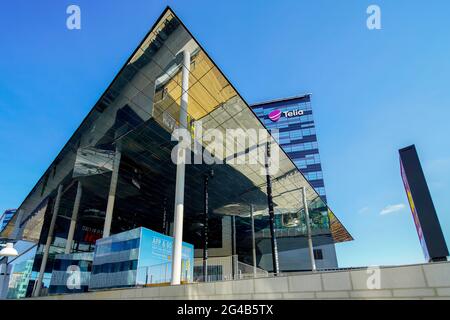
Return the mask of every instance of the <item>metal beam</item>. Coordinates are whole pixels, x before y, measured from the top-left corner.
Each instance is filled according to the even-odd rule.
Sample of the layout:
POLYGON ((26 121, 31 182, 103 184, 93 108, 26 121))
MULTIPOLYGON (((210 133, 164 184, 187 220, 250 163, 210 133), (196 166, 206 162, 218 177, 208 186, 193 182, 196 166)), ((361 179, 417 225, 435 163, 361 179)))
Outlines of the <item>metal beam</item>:
POLYGON ((265 163, 266 171, 267 193, 268 208, 269 214, 269 222, 271 238, 272 259, 273 265, 273 271, 276 276, 279 272, 279 268, 278 253, 277 242, 275 233, 274 222, 275 217, 273 204, 272 191, 272 183, 269 170, 269 165, 271 154, 270 137, 266 144, 266 159, 265 163))
POLYGON ((71 250, 74 235, 76 227, 77 220, 80 203, 82 194, 82 185, 81 181, 78 181, 77 188, 77 190, 74 204, 72 214, 69 230, 67 238, 65 250, 65 254, 69 254, 71 250))
POLYGON ((104 225, 103 234, 103 238, 111 236, 110 233, 112 221, 114 205, 116 194, 119 170, 121 158, 121 153, 119 145, 117 145, 116 148, 113 165, 113 169, 111 177, 110 186, 107 205, 104 225))
POLYGON ((43 255, 41 263, 40 269, 34 289, 35 289, 33 295, 36 297, 40 295, 44 275, 48 258, 49 253, 49 249, 52 242, 54 230, 58 213, 63 189, 63 185, 61 183, 58 187, 57 194, 51 220, 46 243, 43 251, 43 255))
POLYGON ((253 271, 255 277, 257 272, 256 251, 255 230, 254 221, 254 206, 252 205, 250 205, 250 210, 251 224, 252 242, 252 247, 253 265, 253 271))
POLYGON ((306 194, 306 188, 302 186, 303 204, 305 215, 305 217, 307 228, 308 244, 312 271, 315 272, 316 270, 316 266, 315 261, 313 248, 312 237, 310 222, 309 211, 307 203, 306 194))

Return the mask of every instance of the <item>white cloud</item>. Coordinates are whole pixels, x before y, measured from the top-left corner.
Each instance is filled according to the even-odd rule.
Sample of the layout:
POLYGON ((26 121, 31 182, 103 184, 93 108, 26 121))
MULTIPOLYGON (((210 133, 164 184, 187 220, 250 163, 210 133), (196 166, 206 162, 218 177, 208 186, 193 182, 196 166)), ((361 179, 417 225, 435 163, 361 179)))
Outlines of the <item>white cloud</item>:
POLYGON ((367 207, 364 207, 358 210, 359 215, 360 214, 362 214, 366 213, 369 209, 369 207, 365 206, 367 207))
POLYGON ((387 206, 380 211, 380 215, 385 215, 393 213, 400 211, 401 211, 406 208, 405 204, 399 203, 401 204, 389 205, 387 206))

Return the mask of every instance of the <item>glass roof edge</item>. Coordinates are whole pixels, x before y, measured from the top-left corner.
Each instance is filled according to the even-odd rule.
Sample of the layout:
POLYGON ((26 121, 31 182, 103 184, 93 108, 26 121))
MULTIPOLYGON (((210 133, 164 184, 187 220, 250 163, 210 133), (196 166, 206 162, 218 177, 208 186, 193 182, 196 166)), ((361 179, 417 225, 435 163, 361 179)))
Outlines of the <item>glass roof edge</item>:
MULTIPOLYGON (((320 197, 320 196, 311 184, 305 177, 302 172, 298 169, 292 160, 281 147, 276 141, 276 140, 265 126, 261 120, 256 114, 248 102, 244 99, 240 93, 233 84, 223 72, 222 70, 203 47, 196 38, 186 26, 182 20, 178 16, 170 7, 166 8, 171 11, 175 18, 178 19, 181 25, 197 44, 202 51, 204 52, 207 57, 217 69, 224 78, 229 84, 236 93, 237 95, 243 102, 251 112, 253 115, 269 133, 269 134, 279 148, 289 160, 292 164, 297 170, 313 191, 320 197)), ((324 202, 324 203, 328 209, 333 215, 336 219, 339 224, 353 241, 353 238, 336 216, 333 211, 329 208, 328 204, 324 202)), ((350 241, 349 239, 345 241, 350 241)), ((308 94, 303 95, 307 96, 308 94)))
MULTIPOLYGON (((34 193, 47 174, 50 173, 52 168, 64 154, 67 147, 70 147, 70 143, 76 138, 78 133, 80 133, 83 126, 88 123, 88 120, 92 114, 96 111, 96 107, 98 104, 105 96, 112 86, 122 73, 145 42, 147 38, 151 35, 160 22, 165 16, 169 12, 174 15, 174 17, 178 19, 185 29, 187 30, 185 26, 181 22, 181 20, 177 17, 173 11, 170 6, 166 6, 166 7, 152 25, 150 29, 139 43, 126 61, 122 66, 108 86, 96 101, 91 109, 74 132, 70 137, 56 156, 55 158, 44 172, 18 207, 16 212, 13 217, 16 217, 19 211, 32 194, 34 193)), ((11 217, 10 223, 13 219, 11 217)))
MULTIPOLYGON (((97 105, 105 96, 117 79, 119 77, 147 39, 159 24, 164 17, 169 13, 173 15, 180 23, 180 24, 192 38, 224 78, 229 84, 253 115, 269 133, 275 143, 296 169, 296 166, 286 153, 281 147, 253 110, 250 105, 242 96, 229 79, 217 65, 215 61, 211 58, 209 54, 197 40, 179 17, 175 13, 170 6, 167 6, 153 24, 152 26, 120 69, 107 87, 97 100, 91 109, 71 136, 58 154, 41 176, 20 205, 14 217, 15 217, 28 199, 32 196, 47 174, 51 172, 52 167, 64 156, 64 153, 73 141, 82 130, 83 126, 87 124, 90 117, 96 110, 97 105)), ((354 240, 333 212, 326 203, 324 203, 336 219, 339 224, 345 231, 352 240, 354 240)), ((297 170, 315 193, 319 196, 308 180, 305 177, 297 167, 297 170)), ((9 224, 13 223, 17 219, 11 220, 9 224)))

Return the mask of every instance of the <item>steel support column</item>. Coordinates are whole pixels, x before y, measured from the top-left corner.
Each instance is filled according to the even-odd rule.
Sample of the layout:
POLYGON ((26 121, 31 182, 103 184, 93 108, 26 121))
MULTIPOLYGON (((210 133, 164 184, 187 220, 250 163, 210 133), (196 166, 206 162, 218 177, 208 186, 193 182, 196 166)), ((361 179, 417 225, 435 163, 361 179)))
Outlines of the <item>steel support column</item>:
POLYGON ((274 220, 274 211, 272 195, 272 184, 270 176, 269 168, 269 164, 271 155, 270 137, 269 136, 266 146, 266 159, 265 163, 266 171, 267 191, 267 195, 269 216, 269 222, 270 228, 272 253, 273 269, 274 274, 277 275, 279 272, 279 268, 278 253, 277 242, 275 233, 274 220))
POLYGON ((46 242, 45 246, 43 250, 43 255, 39 272, 34 290, 33 296, 38 296, 40 295, 43 279, 47 263, 49 253, 49 249, 52 242, 54 230, 59 209, 62 194, 63 190, 63 186, 61 183, 58 187, 57 194, 55 201, 53 209, 51 221, 46 242))
POLYGON ((72 214, 69 230, 67 238, 65 250, 65 254, 69 254, 71 251, 72 244, 76 227, 79 208, 82 194, 82 185, 81 181, 78 181, 77 186, 77 190, 73 209, 72 214))
MULTIPOLYGON (((185 148, 178 144, 179 148, 176 169, 175 201, 174 224, 174 230, 173 234, 174 240, 173 244, 172 267, 171 285, 179 285, 181 281, 182 243, 183 235, 184 207, 185 170, 186 151, 185 148)), ((183 53, 182 78, 181 87, 182 91, 180 107, 180 119, 179 117, 180 128, 187 129, 187 118, 189 78, 190 66, 190 54, 186 49, 183 53)))
POLYGON ((208 208, 208 184, 209 176, 205 174, 204 179, 204 217, 203 238, 203 281, 207 282, 208 272, 208 234, 209 223, 208 208))
POLYGON ((250 209, 251 225, 252 243, 252 247, 253 265, 253 271, 255 277, 257 272, 256 252, 256 247, 255 234, 254 217, 253 212, 254 214, 254 206, 252 205, 250 205, 250 209))
POLYGON ((302 186, 303 204, 305 214, 305 218, 307 227, 307 230, 308 244, 312 271, 314 272, 316 271, 316 267, 314 255, 313 247, 311 230, 309 213, 306 196, 306 188, 302 186))
POLYGON ((109 237, 110 235, 113 213, 114 205, 116 194, 118 178, 120 164, 121 158, 121 151, 119 145, 117 145, 116 148, 113 165, 113 169, 111 177, 110 186, 107 205, 104 224, 103 234, 103 238, 109 237))

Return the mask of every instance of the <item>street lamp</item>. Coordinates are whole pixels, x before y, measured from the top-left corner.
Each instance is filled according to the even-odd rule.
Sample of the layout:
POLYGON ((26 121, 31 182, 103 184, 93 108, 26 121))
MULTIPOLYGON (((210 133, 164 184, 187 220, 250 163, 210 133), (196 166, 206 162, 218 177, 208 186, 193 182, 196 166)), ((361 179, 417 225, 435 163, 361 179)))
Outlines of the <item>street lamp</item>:
POLYGON ((0 250, 0 256, 11 257, 19 256, 17 250, 13 247, 13 243, 7 243, 5 244, 0 244, 1 247, 5 247, 4 248, 0 250))

